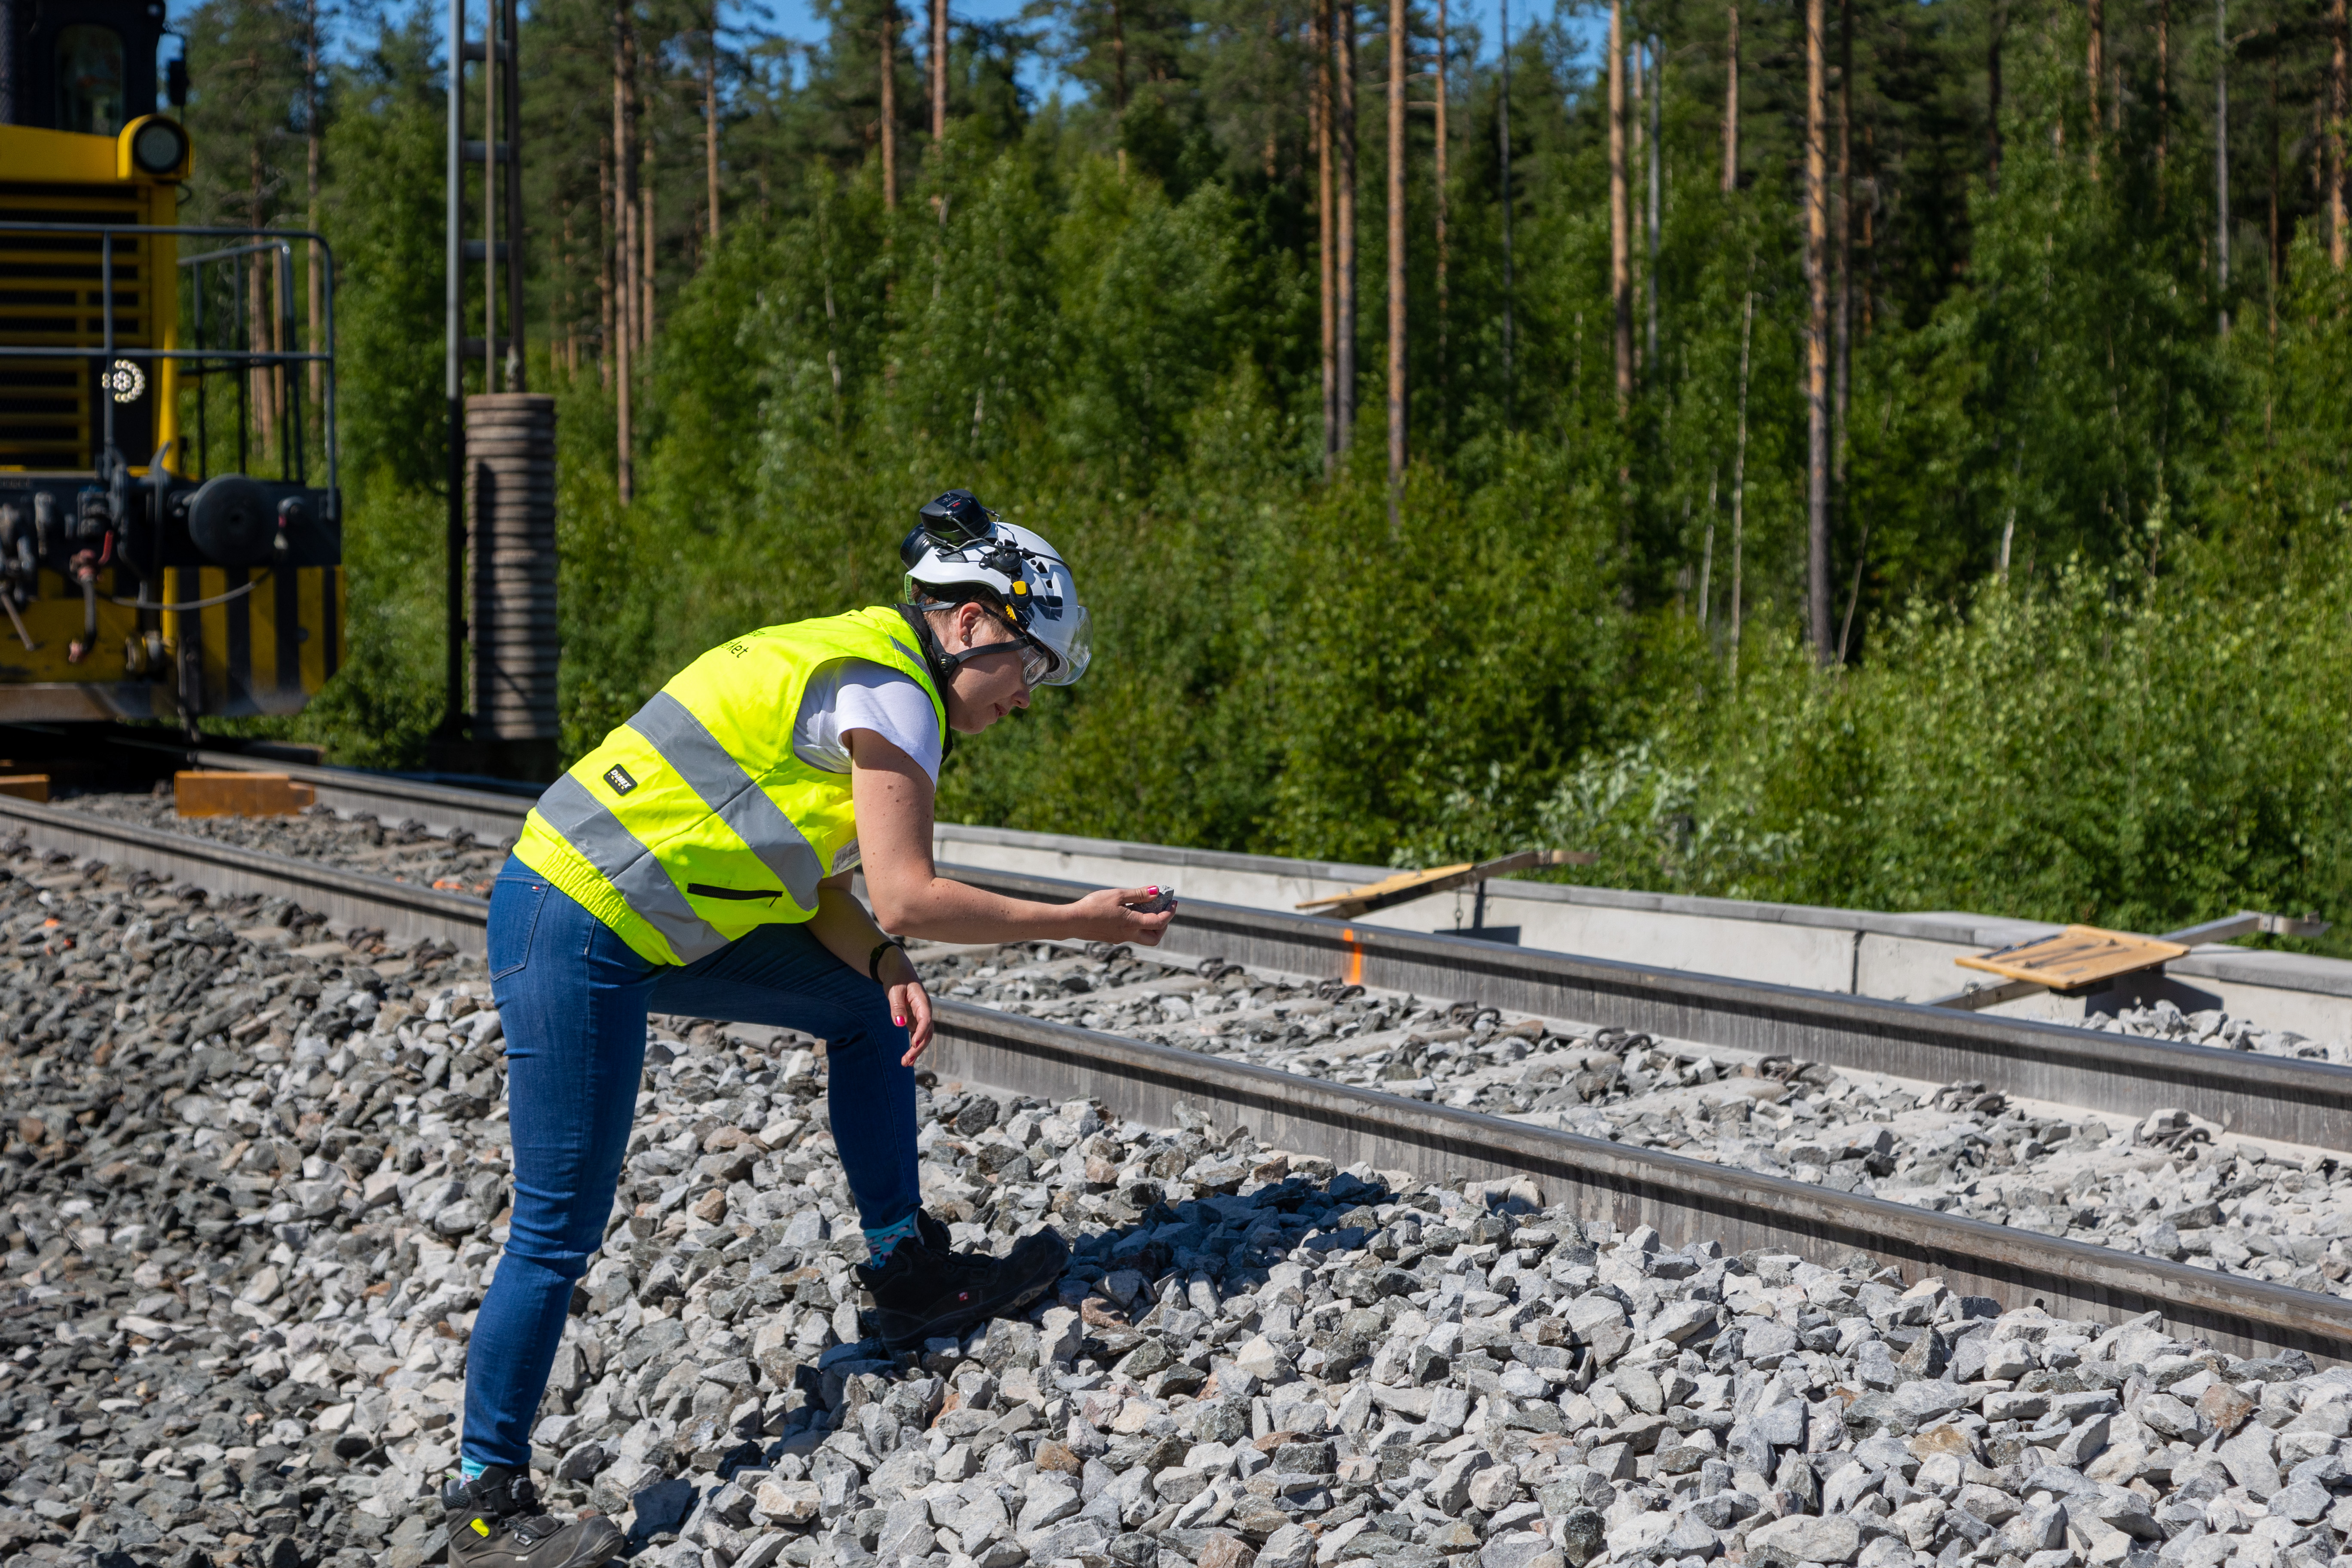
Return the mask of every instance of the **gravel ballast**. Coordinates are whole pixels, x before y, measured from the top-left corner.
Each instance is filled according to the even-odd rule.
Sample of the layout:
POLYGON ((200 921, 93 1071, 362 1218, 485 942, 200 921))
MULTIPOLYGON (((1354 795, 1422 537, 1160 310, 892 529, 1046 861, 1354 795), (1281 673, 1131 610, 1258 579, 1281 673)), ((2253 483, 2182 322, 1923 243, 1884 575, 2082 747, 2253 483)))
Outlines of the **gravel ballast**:
MULTIPOLYGON (((604 1250, 583 1280, 535 1439, 549 1501, 613 1514, 645 1561, 687 1568, 924 1562, 926 1568, 1252 1568, 1355 1563, 1530 1568, 1602 1562, 1959 1565, 2331 1563, 2352 1521, 2340 1446, 2352 1428, 2352 1374, 2301 1360, 2235 1361, 2142 1322, 2075 1323, 1904 1281, 1858 1254, 1840 1268, 1580 1224, 1522 1184, 1434 1187, 1259 1147, 1245 1131, 1127 1124, 1091 1103, 1007 1100, 935 1082, 921 1101, 925 1198, 964 1244, 993 1247, 1052 1223, 1076 1248, 1059 1291, 1028 1316, 895 1361, 862 1335, 850 1264, 863 1249, 825 1123, 820 1043, 762 1030, 657 1018, 630 1158, 604 1250)), ((235 901, 19 850, 0 858, 0 1012, 10 1314, 0 1340, 0 1562, 416 1565, 442 1551, 434 1488, 454 1464, 467 1337, 503 1237, 507 1182, 499 1024, 477 956, 328 930, 285 902, 235 901)), ((2168 1127, 2035 1121, 1961 1086, 1927 1096, 1793 1063, 1692 1063, 1643 1039, 1551 1034, 1531 1021, 1047 946, 919 954, 939 992, 1532 1118, 1598 1119, 1619 1136, 1926 1198, 2063 1178, 2077 1234, 2153 1218, 2261 1259, 2336 1261, 2336 1175, 2168 1127), (2213 1212, 2162 1217, 2173 1190, 2213 1212)))
POLYGON ((513 841, 477 841, 469 832, 435 835, 415 817, 385 821, 367 812, 346 817, 315 805, 299 815, 281 817, 179 816, 167 786, 159 785, 155 794, 80 793, 64 795, 57 805, 154 830, 178 833, 272 854, 293 857, 486 898, 513 841))
MULTIPOLYGON (((184 818, 175 815, 168 790, 147 795, 97 792, 69 794, 58 805, 160 830, 189 833, 268 852, 297 856, 484 896, 512 842, 481 843, 463 832, 446 837, 431 835, 414 818, 387 824, 368 814, 341 818, 324 806, 315 806, 298 816, 277 818, 184 818)), ((2185 1014, 2168 1001, 2151 1006, 2089 1016, 2080 1027, 2209 1047, 2352 1065, 2352 1040, 2318 1041, 2214 1009, 2185 1014)))

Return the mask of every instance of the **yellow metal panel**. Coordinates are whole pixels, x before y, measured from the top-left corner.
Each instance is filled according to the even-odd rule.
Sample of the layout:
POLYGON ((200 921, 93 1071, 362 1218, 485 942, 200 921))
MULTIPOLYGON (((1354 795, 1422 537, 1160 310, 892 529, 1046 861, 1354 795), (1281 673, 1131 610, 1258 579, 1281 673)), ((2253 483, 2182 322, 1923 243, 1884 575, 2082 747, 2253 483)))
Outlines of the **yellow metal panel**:
POLYGON ((0 682, 47 681, 119 681, 125 679, 124 644, 136 628, 136 611, 111 604, 104 582, 112 573, 103 574, 98 605, 99 636, 90 655, 79 663, 68 662, 69 645, 81 635, 85 606, 79 587, 55 572, 44 570, 37 574, 37 597, 20 611, 37 647, 28 652, 16 635, 14 627, 0 619, 0 682))
MULTIPOLYGON (((208 704, 215 707, 226 700, 228 671, 227 621, 225 606, 216 605, 193 614, 199 629, 203 679, 208 704)), ((215 599, 227 591, 226 574, 222 568, 208 566, 198 569, 199 599, 215 599)))
POLYGON ((117 183, 118 155, 116 138, 14 125, 0 125, 0 167, 8 171, 11 179, 47 182, 117 183))
POLYGON ((340 663, 340 649, 331 646, 340 631, 341 603, 341 568, 303 568, 299 573, 299 603, 302 624, 310 634, 300 645, 300 681, 305 693, 315 695, 324 685, 332 668, 340 663), (326 610, 332 604, 335 626, 330 629, 326 610))
POLYGON ((277 686, 277 598, 273 574, 257 571, 247 579, 260 584, 238 602, 224 607, 233 617, 242 605, 248 615, 247 674, 248 687, 256 695, 274 692, 277 686))
MULTIPOLYGON (((149 242, 153 319, 158 330, 153 335, 155 347, 167 350, 178 348, 177 237, 157 236, 149 242)), ((178 448, 179 428, 177 396, 181 369, 174 360, 153 361, 148 368, 156 386, 152 400, 156 448, 171 448, 163 467, 176 475, 187 472, 185 455, 178 448)), ((166 181, 147 184, 148 223, 159 227, 177 225, 177 184, 166 181)), ((135 473, 147 473, 152 452, 129 454, 135 473)))
MULTIPOLYGON (((0 217, 33 221, 88 221, 135 225, 152 221, 151 186, 112 178, 113 139, 0 126, 0 217), (104 149, 106 160, 94 179, 84 174, 91 145, 104 149)), ((93 347, 105 342, 101 252, 98 237, 0 235, 0 275, 8 279, 10 300, 0 315, 0 339, 15 346, 93 347)), ((87 472, 94 429, 100 420, 87 361, 11 361, 10 422, 19 434, 0 443, 0 467, 87 472)), ((128 347, 155 347, 158 263, 173 269, 166 242, 149 236, 115 244, 112 302, 116 342, 128 347)), ((161 395, 151 391, 149 406, 155 409, 161 395)), ((131 454, 142 462, 152 451, 131 454)))
MULTIPOLYGON (((331 636, 312 640, 330 643, 330 657, 320 685, 341 668, 346 657, 346 631, 348 625, 345 569, 339 565, 321 569, 331 601, 331 636)), ((315 693, 319 688, 306 683, 306 689, 315 693)))

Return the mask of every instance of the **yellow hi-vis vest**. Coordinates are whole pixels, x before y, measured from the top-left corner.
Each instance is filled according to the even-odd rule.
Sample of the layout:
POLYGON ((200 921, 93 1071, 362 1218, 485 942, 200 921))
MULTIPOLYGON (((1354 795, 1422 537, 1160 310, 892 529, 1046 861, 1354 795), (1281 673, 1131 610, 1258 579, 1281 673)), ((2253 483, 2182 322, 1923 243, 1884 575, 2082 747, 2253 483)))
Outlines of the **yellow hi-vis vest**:
POLYGON ((647 960, 661 964, 692 963, 762 924, 803 922, 815 913, 820 879, 853 864, 856 833, 850 776, 813 767, 793 753, 793 736, 807 683, 818 670, 845 659, 868 660, 910 676, 929 697, 945 734, 946 710, 906 620, 892 607, 875 607, 833 617, 772 626, 743 636, 698 658, 542 795, 513 850, 522 862, 580 903, 647 960))

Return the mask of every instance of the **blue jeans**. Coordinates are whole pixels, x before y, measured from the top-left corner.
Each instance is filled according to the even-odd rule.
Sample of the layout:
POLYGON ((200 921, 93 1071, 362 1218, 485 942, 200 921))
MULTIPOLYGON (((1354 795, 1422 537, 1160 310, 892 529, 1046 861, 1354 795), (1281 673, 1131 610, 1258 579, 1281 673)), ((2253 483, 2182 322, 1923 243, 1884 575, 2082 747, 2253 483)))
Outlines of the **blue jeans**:
POLYGON ((572 1288, 604 1239, 634 1118, 650 1012, 791 1027, 827 1041, 831 1130, 865 1229, 880 1229, 910 1216, 919 1205, 913 1069, 900 1065, 908 1037, 891 1018, 886 989, 843 963, 800 925, 767 925, 688 967, 650 964, 576 901, 510 857, 495 883, 487 923, 490 978, 504 1032, 514 1178, 510 1234, 469 1339, 462 1458, 480 1464, 528 1468, 530 1435, 564 1325, 572 1288))

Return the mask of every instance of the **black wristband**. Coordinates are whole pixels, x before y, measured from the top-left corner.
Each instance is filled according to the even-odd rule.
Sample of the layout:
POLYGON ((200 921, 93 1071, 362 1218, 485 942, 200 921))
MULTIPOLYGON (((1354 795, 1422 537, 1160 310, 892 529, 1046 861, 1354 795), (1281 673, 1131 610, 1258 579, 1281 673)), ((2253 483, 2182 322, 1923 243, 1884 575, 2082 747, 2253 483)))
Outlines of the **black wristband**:
POLYGON ((904 942, 896 938, 887 938, 873 949, 869 955, 869 977, 879 983, 878 964, 884 952, 894 948, 904 953, 906 950, 904 942))

